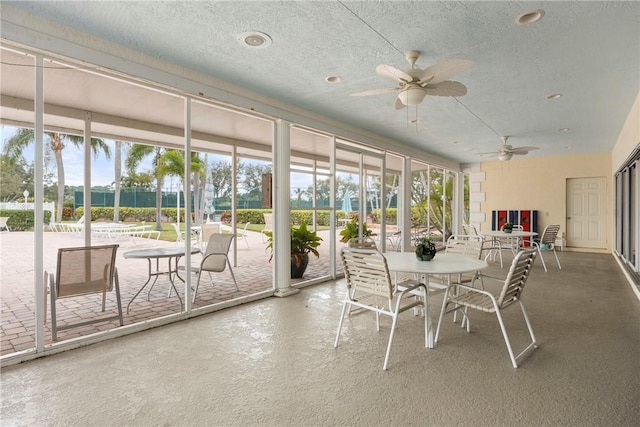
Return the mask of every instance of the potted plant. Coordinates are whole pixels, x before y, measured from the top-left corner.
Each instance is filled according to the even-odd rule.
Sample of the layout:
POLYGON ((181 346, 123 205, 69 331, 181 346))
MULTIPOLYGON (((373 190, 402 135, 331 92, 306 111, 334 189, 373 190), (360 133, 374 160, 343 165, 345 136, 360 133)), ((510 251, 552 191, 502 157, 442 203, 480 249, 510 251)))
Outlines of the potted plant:
MULTIPOLYGON (((344 243, 348 243, 350 239, 354 238, 359 237, 359 224, 356 219, 352 219, 352 221, 346 224, 345 228, 340 231, 340 235, 341 236, 340 242, 344 243)), ((369 229, 366 223, 363 223, 363 230, 362 237, 370 237, 374 235, 373 231, 369 229)))
POLYGON ((426 236, 421 238, 417 240, 415 250, 416 256, 419 260, 424 261, 429 261, 435 257, 436 252, 436 248, 430 236, 426 236))
MULTIPOLYGON (((309 260, 309 252, 319 258, 319 253, 317 248, 322 240, 314 231, 308 229, 305 222, 302 222, 299 227, 291 226, 291 278, 301 278, 306 270, 309 260)), ((268 239, 268 244, 266 249, 273 251, 273 232, 268 231, 264 232, 268 239)), ((270 262, 274 255, 271 255, 270 262)))
POLYGON ((502 231, 505 233, 511 233, 513 229, 513 224, 510 222, 506 222, 502 227, 502 231))

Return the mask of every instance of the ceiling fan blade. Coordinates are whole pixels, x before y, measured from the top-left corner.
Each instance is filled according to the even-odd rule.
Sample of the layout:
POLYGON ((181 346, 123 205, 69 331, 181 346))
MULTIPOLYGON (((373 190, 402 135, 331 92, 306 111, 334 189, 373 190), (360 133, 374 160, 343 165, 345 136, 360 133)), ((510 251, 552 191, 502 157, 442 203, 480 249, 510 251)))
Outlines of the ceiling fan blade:
POLYGON ((365 96, 374 95, 392 92, 399 90, 399 88, 395 87, 391 88, 386 88, 370 90, 362 92, 351 94, 351 96, 365 96))
POLYGON ((500 152, 494 151, 493 152, 489 152, 477 153, 478 156, 488 156, 492 157, 501 154, 500 152))
POLYGON ((526 154, 530 151, 536 150, 540 148, 539 147, 525 146, 521 147, 515 147, 508 151, 512 152, 511 153, 519 155, 520 154, 526 154))
POLYGON ((443 82, 468 69, 474 66, 474 61, 459 59, 450 59, 438 63, 425 69, 419 79, 420 84, 429 83, 434 84, 443 82))
POLYGON ((381 64, 376 67, 377 74, 381 76, 389 79, 395 81, 405 82, 409 82, 413 80, 411 76, 405 72, 393 66, 384 64, 381 64))
POLYGON ((405 104, 401 102, 401 101, 399 97, 396 97, 395 104, 395 109, 398 110, 405 108, 405 104))
POLYGON ((459 82, 453 81, 445 81, 435 84, 427 84, 424 88, 427 94, 433 96, 463 96, 467 93, 467 89, 465 85, 459 82))

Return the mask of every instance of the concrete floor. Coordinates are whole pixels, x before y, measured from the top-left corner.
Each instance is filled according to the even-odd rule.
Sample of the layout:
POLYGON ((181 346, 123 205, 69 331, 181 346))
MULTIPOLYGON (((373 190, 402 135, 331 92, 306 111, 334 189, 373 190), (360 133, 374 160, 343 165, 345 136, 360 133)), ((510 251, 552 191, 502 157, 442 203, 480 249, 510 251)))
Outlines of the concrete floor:
MULTIPOLYGON (((511 367, 495 316, 479 313, 473 314, 471 334, 446 320, 440 341, 432 351, 424 348, 422 321, 409 313, 401 316, 387 372, 381 370, 390 324, 386 318, 379 333, 371 314, 353 315, 346 321, 339 348, 332 347, 345 288, 341 281, 304 288, 300 293, 286 298, 271 298, 2 369, 2 408, 0 423, 4 426, 134 426, 173 425, 196 426, 406 425, 539 426, 638 426, 640 410, 640 304, 611 255, 563 252, 560 256, 562 271, 551 263, 547 274, 538 261, 523 296, 540 346, 515 369, 511 367)), ((525 344, 527 330, 518 309, 505 312, 505 321, 516 350, 525 344)), ((506 270, 492 265, 487 273, 505 276, 506 270)), ((431 298, 434 311, 439 311, 440 297, 431 298)))

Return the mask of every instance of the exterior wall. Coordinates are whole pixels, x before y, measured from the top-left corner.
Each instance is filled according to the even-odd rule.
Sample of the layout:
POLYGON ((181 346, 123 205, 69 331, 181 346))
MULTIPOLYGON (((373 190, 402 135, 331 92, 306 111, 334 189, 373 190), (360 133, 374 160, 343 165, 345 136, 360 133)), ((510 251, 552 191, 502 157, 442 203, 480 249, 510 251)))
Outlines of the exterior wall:
POLYGON ((640 142, 640 91, 632 107, 619 136, 617 142, 612 151, 612 173, 615 173, 640 142))
MULTIPOLYGON (((491 210, 524 210, 528 209, 538 210, 538 229, 542 231, 547 224, 561 224, 561 232, 566 232, 566 182, 568 178, 582 178, 605 177, 607 182, 606 200, 612 200, 612 188, 611 153, 597 153, 593 154, 561 156, 542 158, 513 159, 509 161, 495 161, 481 163, 481 170, 484 175, 484 181, 480 184, 485 200, 480 205, 485 220, 481 224, 481 230, 491 230, 491 210)), ((612 252, 612 234, 611 227, 607 227, 607 251, 612 252)), ((613 218, 612 205, 608 205, 606 212, 606 224, 612 224, 613 218)))

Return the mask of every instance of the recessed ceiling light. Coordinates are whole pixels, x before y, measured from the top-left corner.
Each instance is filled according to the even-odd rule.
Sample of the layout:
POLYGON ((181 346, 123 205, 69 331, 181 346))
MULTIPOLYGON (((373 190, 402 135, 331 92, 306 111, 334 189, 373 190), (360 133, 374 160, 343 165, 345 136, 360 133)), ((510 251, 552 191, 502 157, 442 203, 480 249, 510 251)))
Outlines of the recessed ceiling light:
POLYGON ((550 100, 554 100, 559 98, 563 96, 563 95, 559 93, 555 93, 547 96, 546 99, 550 100))
POLYGON ((558 132, 566 132, 570 130, 570 128, 562 128, 558 129, 558 132))
POLYGON ((544 10, 539 9, 534 11, 529 12, 519 15, 516 19, 516 23, 523 25, 530 24, 539 21, 545 14, 544 10))
POLYGON ((237 38, 242 44, 248 47, 255 48, 266 48, 272 44, 272 39, 266 34, 261 32, 253 31, 245 32, 238 35, 237 38))
POLYGON ((325 78, 325 81, 329 83, 340 83, 342 80, 343 79, 339 76, 329 76, 325 78))
POLYGON ((567 149, 571 149, 574 147, 572 146, 568 145, 570 146, 566 146, 563 148, 567 149))

